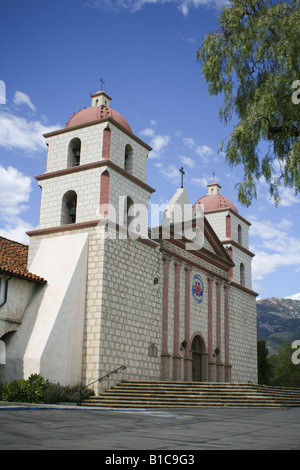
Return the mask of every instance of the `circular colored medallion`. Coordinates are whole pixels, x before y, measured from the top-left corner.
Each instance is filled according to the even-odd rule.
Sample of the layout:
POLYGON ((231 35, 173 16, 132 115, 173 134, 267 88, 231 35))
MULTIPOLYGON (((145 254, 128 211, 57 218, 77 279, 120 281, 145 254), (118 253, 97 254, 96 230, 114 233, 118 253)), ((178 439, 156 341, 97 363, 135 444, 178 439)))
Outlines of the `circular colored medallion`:
POLYGON ((197 274, 193 277, 192 286, 192 294, 194 299, 196 303, 200 304, 202 302, 204 294, 204 285, 201 277, 199 277, 201 276, 197 274))

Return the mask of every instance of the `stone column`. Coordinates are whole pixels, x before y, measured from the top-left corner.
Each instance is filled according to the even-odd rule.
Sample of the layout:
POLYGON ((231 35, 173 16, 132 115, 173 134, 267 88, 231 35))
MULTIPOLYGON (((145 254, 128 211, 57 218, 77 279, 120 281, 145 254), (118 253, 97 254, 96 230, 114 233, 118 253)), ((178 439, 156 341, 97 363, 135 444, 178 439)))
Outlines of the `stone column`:
POLYGON ((190 281, 191 273, 191 267, 187 265, 185 267, 185 337, 186 347, 184 353, 184 381, 192 381, 192 357, 190 349, 191 349, 190 338, 190 308, 191 286, 191 279, 190 281))
POLYGON ((208 345, 208 382, 215 382, 216 377, 215 372, 215 360, 213 356, 213 297, 212 293, 213 285, 213 278, 209 276, 207 277, 208 285, 208 341, 207 339, 208 345))
POLYGON ((179 332, 179 327, 180 305, 180 277, 181 263, 175 260, 174 263, 175 267, 174 284, 174 338, 173 349, 173 380, 178 381, 176 380, 181 380, 181 364, 182 356, 180 355, 179 332))
POLYGON ((168 311, 169 289, 169 264, 170 260, 169 257, 165 256, 163 258, 163 301, 162 324, 162 341, 161 364, 161 380, 170 380, 170 356, 168 349, 168 311))
POLYGON ((216 354, 216 381, 218 382, 222 382, 223 380, 223 374, 222 353, 222 342, 221 329, 222 331, 221 324, 221 285, 220 281, 216 281, 216 347, 219 351, 220 352, 214 354, 216 354))
POLYGON ((230 360, 229 337, 229 286, 228 284, 224 284, 224 381, 227 382, 231 382, 231 368, 230 360))

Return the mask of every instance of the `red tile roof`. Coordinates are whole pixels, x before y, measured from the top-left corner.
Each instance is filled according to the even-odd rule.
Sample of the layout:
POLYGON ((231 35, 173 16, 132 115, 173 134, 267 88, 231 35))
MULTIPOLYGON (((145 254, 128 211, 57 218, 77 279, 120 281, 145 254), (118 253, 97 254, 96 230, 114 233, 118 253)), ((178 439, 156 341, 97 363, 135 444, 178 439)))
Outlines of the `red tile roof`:
POLYGON ((31 273, 27 270, 28 256, 28 246, 8 239, 0 236, 0 273, 1 273, 41 283, 46 283, 47 281, 41 277, 31 273))

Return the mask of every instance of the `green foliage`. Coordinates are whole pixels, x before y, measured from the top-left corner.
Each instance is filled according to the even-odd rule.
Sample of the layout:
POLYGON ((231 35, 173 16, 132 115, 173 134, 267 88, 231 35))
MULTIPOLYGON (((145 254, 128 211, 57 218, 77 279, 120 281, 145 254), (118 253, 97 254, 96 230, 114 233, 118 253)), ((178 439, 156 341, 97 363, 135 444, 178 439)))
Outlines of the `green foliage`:
POLYGON ((264 340, 259 340, 257 343, 258 365, 258 383, 261 384, 268 384, 271 376, 271 366, 268 360, 268 350, 266 346, 266 341, 264 340))
POLYGON ((207 34, 197 54, 197 58, 202 67, 202 72, 208 84, 209 93, 213 96, 223 92, 224 103, 220 110, 220 118, 227 124, 235 114, 237 122, 232 131, 227 144, 221 142, 221 149, 226 151, 226 159, 231 166, 243 165, 244 177, 238 186, 238 196, 241 203, 248 206, 256 195, 256 183, 259 178, 264 177, 269 186, 269 192, 275 203, 279 203, 279 187, 283 185, 294 189, 297 194, 300 189, 300 104, 295 104, 292 99, 294 82, 300 79, 299 33, 300 15, 300 0, 280 1, 276 2, 269 0, 234 0, 224 7, 219 18, 220 29, 207 34))
POLYGON ((287 387, 300 387, 300 364, 294 364, 292 360, 292 356, 295 351, 292 347, 292 345, 289 341, 285 341, 278 352, 278 353, 267 357, 268 351, 266 347, 265 340, 258 340, 258 383, 269 385, 287 387))
POLYGON ((74 402, 78 403, 80 398, 83 399, 88 397, 94 394, 93 391, 84 387, 80 383, 72 386, 63 386, 58 383, 57 384, 47 381, 44 393, 43 402, 48 404, 62 402, 74 402))
POLYGON ((15 380, 9 383, 0 384, 0 400, 9 402, 30 403, 43 403, 52 404, 62 402, 78 402, 80 397, 83 399, 93 395, 93 391, 83 387, 82 384, 78 384, 71 386, 64 386, 52 383, 44 379, 40 374, 32 374, 27 380, 25 379, 15 380))
POLYGON ((278 353, 278 354, 270 357, 270 363, 273 369, 272 373, 272 377, 270 381, 270 385, 275 385, 291 387, 300 387, 300 364, 294 364, 292 360, 292 356, 295 351, 292 347, 290 342, 286 341, 281 348, 278 353))
POLYGON ((45 385, 45 381, 40 375, 36 374, 32 374, 27 380, 23 379, 13 381, 9 383, 2 384, 0 387, 0 399, 4 401, 16 402, 33 403, 38 403, 42 398, 45 385))

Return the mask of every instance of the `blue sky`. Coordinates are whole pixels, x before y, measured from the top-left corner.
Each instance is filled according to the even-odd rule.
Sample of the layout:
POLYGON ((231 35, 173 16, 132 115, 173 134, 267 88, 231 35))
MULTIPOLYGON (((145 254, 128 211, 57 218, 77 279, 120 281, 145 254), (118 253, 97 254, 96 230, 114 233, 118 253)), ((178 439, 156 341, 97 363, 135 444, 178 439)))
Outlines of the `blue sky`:
POLYGON ((0 38, 0 235, 27 243, 26 231, 38 225, 40 190, 34 176, 45 172, 46 148, 42 134, 53 129, 64 127, 70 116, 84 107, 90 106, 90 94, 102 88, 99 79, 103 77, 105 90, 112 98, 111 106, 125 117, 136 135, 153 147, 148 162, 148 183, 157 190, 152 199, 153 204, 168 202, 180 184, 179 168, 183 165, 186 172, 185 185, 192 203, 207 193, 206 185, 213 180, 213 171, 222 188, 221 192, 235 203, 241 215, 251 221, 250 248, 256 255, 253 262, 253 287, 261 298, 274 297, 286 297, 300 292, 300 244, 299 197, 286 190, 282 191, 282 205, 276 208, 269 198, 266 184, 262 180, 258 185, 258 197, 248 209, 238 205, 235 184, 242 178, 242 168, 231 169, 218 151, 220 141, 229 134, 234 122, 226 127, 219 120, 219 108, 223 97, 210 97, 195 55, 206 33, 218 27, 217 18, 222 1, 200 0, 0 0, 1 31, 0 38), (3 89, 5 83, 5 101, 3 89))

